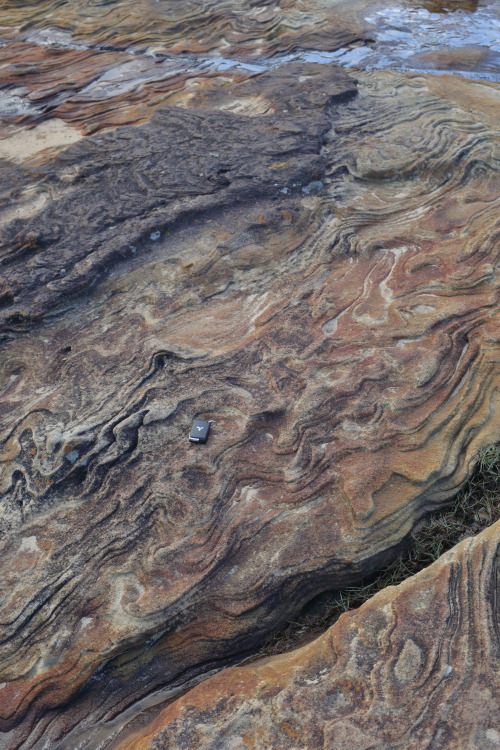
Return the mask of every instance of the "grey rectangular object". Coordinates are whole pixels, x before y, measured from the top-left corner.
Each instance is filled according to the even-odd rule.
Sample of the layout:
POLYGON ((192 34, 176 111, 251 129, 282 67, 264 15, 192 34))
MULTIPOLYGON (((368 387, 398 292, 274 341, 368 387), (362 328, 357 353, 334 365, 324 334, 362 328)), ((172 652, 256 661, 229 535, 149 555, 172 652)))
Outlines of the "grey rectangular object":
POLYGON ((191 430, 189 435, 189 439, 191 442, 204 443, 207 441, 208 434, 210 429, 210 423, 206 421, 200 420, 195 420, 192 425, 191 430))

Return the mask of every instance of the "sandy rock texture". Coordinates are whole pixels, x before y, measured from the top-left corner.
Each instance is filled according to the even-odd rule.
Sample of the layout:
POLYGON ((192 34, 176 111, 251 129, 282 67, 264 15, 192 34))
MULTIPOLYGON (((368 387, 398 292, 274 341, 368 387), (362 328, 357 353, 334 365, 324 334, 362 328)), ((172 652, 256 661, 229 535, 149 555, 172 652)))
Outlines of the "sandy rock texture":
POLYGON ((149 122, 87 137, 37 165, 4 158, 0 174, 1 212, 1 516, 0 728, 4 748, 105 748, 136 706, 157 690, 173 689, 256 648, 266 636, 319 592, 356 582, 392 557, 424 513, 448 500, 468 474, 480 448, 498 436, 498 160, 495 86, 451 79, 441 91, 426 76, 361 72, 356 80, 332 66, 291 64, 272 72, 201 89, 185 107, 158 108, 149 122), (186 438, 194 417, 218 420, 207 445, 191 445, 186 438))
POLYGON ((248 749, 295 748, 342 750, 381 750, 438 748, 442 750, 496 750, 500 743, 500 650, 499 625, 500 521, 479 535, 465 540, 427 569, 398 586, 390 586, 357 610, 344 614, 324 635, 299 650, 245 666, 229 669, 199 685, 165 709, 151 725, 114 746, 118 750, 248 749))

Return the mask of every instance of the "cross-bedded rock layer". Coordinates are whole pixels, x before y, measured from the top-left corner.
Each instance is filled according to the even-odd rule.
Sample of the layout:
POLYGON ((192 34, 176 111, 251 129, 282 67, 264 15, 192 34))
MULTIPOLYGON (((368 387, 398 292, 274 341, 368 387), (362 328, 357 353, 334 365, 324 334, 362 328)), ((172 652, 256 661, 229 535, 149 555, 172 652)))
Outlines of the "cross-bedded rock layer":
POLYGON ((3 161, 1 189, 5 200, 2 257, 2 514, 2 650, 0 668, 0 724, 7 748, 73 747, 82 735, 95 747, 95 723, 118 719, 129 704, 163 685, 174 686, 257 645, 262 637, 319 592, 353 583, 388 559, 425 512, 448 499, 467 474, 478 448, 498 434, 498 203, 495 86, 450 80, 445 92, 428 78, 389 73, 360 74, 358 86, 342 72, 330 67, 292 65, 230 86, 209 88, 190 99, 190 108, 162 108, 147 125, 119 129, 78 142, 38 168, 3 161), (189 445, 187 435, 193 417, 218 419, 207 445, 189 445))
POLYGON ((480 535, 464 541, 424 571, 395 587, 389 587, 354 612, 343 615, 324 635, 301 649, 247 666, 230 669, 210 679, 173 703, 150 725, 115 746, 118 750, 180 750, 224 748, 266 750, 273 748, 297 748, 341 750, 391 750, 402 747, 417 750, 425 748, 495 750, 500 742, 498 689, 500 685, 499 632, 500 521, 480 535))

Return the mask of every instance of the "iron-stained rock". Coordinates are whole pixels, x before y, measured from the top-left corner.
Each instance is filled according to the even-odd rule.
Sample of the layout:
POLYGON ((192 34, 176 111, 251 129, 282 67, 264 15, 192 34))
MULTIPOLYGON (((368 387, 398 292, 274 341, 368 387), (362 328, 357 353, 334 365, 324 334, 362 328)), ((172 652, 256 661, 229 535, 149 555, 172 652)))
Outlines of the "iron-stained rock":
POLYGON ((343 615, 325 634, 301 649, 242 667, 229 669, 206 681, 167 707, 151 724, 116 745, 116 750, 212 750, 224 748, 264 750, 287 748, 343 750, 391 750, 402 747, 414 750, 425 748, 494 750, 500 743, 498 719, 500 675, 498 625, 500 617, 498 595, 500 521, 476 537, 465 540, 424 571, 395 587, 388 587, 357 610, 343 615))

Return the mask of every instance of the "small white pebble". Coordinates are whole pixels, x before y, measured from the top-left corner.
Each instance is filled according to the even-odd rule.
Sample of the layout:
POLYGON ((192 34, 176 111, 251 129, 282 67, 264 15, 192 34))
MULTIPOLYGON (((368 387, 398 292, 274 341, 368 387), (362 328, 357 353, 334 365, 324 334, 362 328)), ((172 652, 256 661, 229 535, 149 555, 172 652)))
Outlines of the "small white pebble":
POLYGON ((493 728, 489 728, 485 733, 488 740, 494 744, 498 746, 500 746, 500 733, 493 728))

